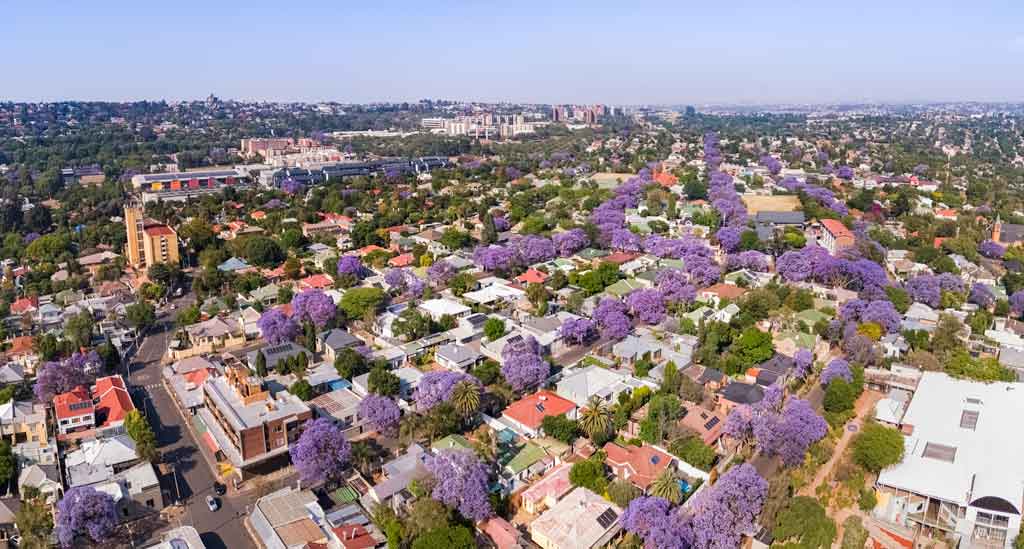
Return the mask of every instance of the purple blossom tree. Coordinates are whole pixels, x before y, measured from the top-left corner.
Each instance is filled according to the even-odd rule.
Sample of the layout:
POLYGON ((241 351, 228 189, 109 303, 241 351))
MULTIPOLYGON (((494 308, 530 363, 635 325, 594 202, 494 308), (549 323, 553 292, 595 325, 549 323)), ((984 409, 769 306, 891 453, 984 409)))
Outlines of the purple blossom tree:
POLYGON ((842 358, 836 358, 829 362, 822 372, 820 378, 820 382, 822 386, 827 386, 833 380, 837 378, 841 378, 848 382, 852 381, 853 377, 849 362, 842 358))
POLYGON ((515 391, 521 391, 539 385, 550 375, 550 364, 541 356, 539 345, 531 335, 507 342, 502 351, 502 360, 501 373, 515 391))
POLYGON ((597 330, 596 325, 592 320, 584 318, 574 318, 566 321, 561 325, 560 330, 561 337, 567 341, 577 345, 581 345, 591 340, 596 336, 597 330))
POLYGON ((551 240, 543 237, 533 235, 529 235, 515 241, 513 245, 521 263, 527 265, 531 265, 540 262, 547 261, 555 257, 555 245, 551 240))
POLYGON ((456 270, 454 266, 447 261, 442 259, 435 262, 427 269, 427 275, 430 282, 437 286, 442 286, 447 284, 456 274, 456 270))
POLYGON ((715 236, 722 248, 729 253, 737 252, 739 250, 741 235, 746 229, 741 226, 726 226, 721 228, 716 232, 715 236))
POLYGON ((639 289, 633 291, 626 296, 626 304, 628 308, 635 317, 648 324, 653 325, 661 323, 665 317, 665 301, 660 291, 655 289, 639 289))
POLYGON ((319 289, 308 289, 294 296, 291 303, 293 313, 292 318, 300 322, 311 322, 318 328, 322 328, 336 316, 336 306, 332 298, 319 289))
POLYGON ((289 451, 293 463, 303 482, 316 483, 339 477, 347 467, 351 452, 351 447, 342 430, 330 420, 325 417, 307 422, 299 438, 289 451))
POLYGON ((891 302, 886 300, 876 300, 868 303, 859 316, 859 322, 873 322, 878 324, 888 333, 898 333, 901 325, 902 317, 891 302))
POLYGON ((751 250, 727 255, 726 261, 726 268, 731 270, 740 269, 746 269, 756 272, 766 272, 769 270, 768 263, 768 256, 760 252, 751 250))
POLYGON ((257 323, 263 337, 269 344, 276 344, 294 340, 299 331, 299 327, 297 323, 286 315, 283 311, 278 308, 273 308, 262 313, 257 323))
POLYGON ((456 385, 462 382, 469 382, 480 386, 480 382, 474 377, 463 372, 445 371, 433 371, 423 375, 412 396, 418 411, 427 412, 439 404, 450 400, 456 385))
POLYGON ((448 506, 457 509, 461 515, 474 521, 483 520, 493 515, 489 497, 489 473, 488 466, 469 450, 447 449, 427 458, 425 466, 436 481, 430 497, 448 506))
POLYGON ((663 498, 652 496, 641 496, 632 500, 620 518, 620 522, 624 530, 634 534, 644 540, 646 549, 690 549, 692 545, 692 535, 688 519, 681 516, 672 510, 671 504, 663 498))
POLYGON ((508 220, 503 216, 493 216, 493 222, 495 226, 496 231, 503 232, 509 230, 510 224, 508 220))
POLYGON ((753 427, 754 411, 752 407, 748 405, 741 405, 734 408, 728 415, 722 431, 723 435, 735 440, 741 444, 750 440, 753 434, 753 427))
POLYGON ((985 240, 980 243, 978 250, 983 256, 994 259, 1002 259, 1006 251, 1006 248, 999 244, 991 240, 985 240))
POLYGON ((797 466, 803 463, 807 452, 810 446, 824 437, 828 427, 826 421, 814 411, 808 401, 796 398, 789 398, 775 426, 776 434, 776 445, 772 450, 781 457, 784 464, 790 467, 797 466))
POLYGON ((68 392, 81 385, 88 386, 93 379, 85 370, 83 366, 74 364, 69 360, 62 362, 53 361, 44 363, 37 372, 33 392, 37 399, 42 402, 51 402, 56 395, 68 392))
POLYGON ((90 486, 80 486, 69 489, 58 503, 55 530, 58 541, 62 547, 70 547, 78 545, 85 541, 98 544, 105 542, 111 538, 118 524, 118 519, 115 502, 111 496, 90 486))
POLYGON ((971 287, 969 298, 969 302, 973 303, 984 309, 990 308, 995 302, 995 295, 989 287, 981 283, 974 283, 971 287))
POLYGON ((805 379, 810 374, 813 363, 813 355, 810 350, 803 348, 799 348, 794 355, 794 361, 795 367, 794 374, 799 379, 805 379))
POLYGON ((854 174, 854 170, 848 166, 844 165, 839 167, 836 174, 840 179, 849 180, 853 178, 854 174))
POLYGON ((657 273, 655 281, 658 289, 661 293, 666 304, 691 304, 696 298, 696 289, 693 285, 689 284, 687 276, 681 271, 677 269, 665 269, 657 273))
POLYGON ((734 549, 739 546, 743 535, 748 532, 753 531, 756 520, 761 511, 768 492, 768 484, 749 463, 744 463, 732 468, 720 477, 716 483, 704 491, 695 503, 692 523, 694 546, 701 549, 734 549))
POLYGON ((302 184, 298 181, 290 177, 283 179, 280 185, 280 189, 287 194, 292 195, 300 193, 304 188, 302 184))
POLYGON ((589 238, 586 232, 582 229, 576 228, 553 235, 552 240, 558 255, 562 257, 569 257, 589 245, 589 238))
POLYGON ((1020 316, 1024 313, 1024 290, 1018 290, 1009 297, 1010 308, 1013 315, 1020 316))
POLYGON ((416 298, 422 296, 425 286, 424 282, 410 270, 403 268, 392 268, 385 273, 384 280, 390 289, 400 294, 404 294, 416 298))
POLYGON ((391 398, 375 394, 368 394, 360 403, 357 411, 358 417, 369 421, 374 427, 379 432, 391 435, 397 432, 401 414, 399 407, 391 398))
POLYGON ((624 228, 620 228, 612 231, 611 236, 611 246, 613 249, 630 252, 638 252, 642 249, 640 237, 636 234, 629 230, 624 228))
POLYGON ((626 313, 628 309, 625 304, 618 300, 613 298, 605 298, 599 302, 592 317, 596 321, 602 337, 609 339, 621 339, 627 335, 631 327, 629 319, 626 313))
POLYGON ((69 368, 83 371, 87 374, 91 375, 99 371, 103 363, 101 358, 95 350, 91 350, 87 352, 77 351, 73 353, 65 361, 65 365, 69 368))
POLYGON ((474 253, 474 260, 484 271, 509 271, 516 263, 516 254, 512 249, 501 246, 492 245, 477 248, 474 253))
POLYGON ((340 276, 349 276, 353 277, 357 280, 362 279, 365 272, 365 268, 362 263, 359 257, 350 255, 340 257, 337 263, 337 274, 340 276))

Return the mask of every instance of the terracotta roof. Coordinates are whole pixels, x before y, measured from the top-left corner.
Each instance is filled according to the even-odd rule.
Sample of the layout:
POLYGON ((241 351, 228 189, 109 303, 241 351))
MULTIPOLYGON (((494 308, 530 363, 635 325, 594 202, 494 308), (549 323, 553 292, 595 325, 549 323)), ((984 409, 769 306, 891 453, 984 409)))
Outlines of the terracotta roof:
POLYGON ((703 293, 708 293, 716 295, 720 298, 733 300, 745 294, 747 290, 741 287, 735 285, 720 283, 716 283, 716 284, 700 291, 703 293))
POLYGON ((409 253, 405 253, 389 259, 388 264, 394 267, 406 267, 410 265, 414 262, 414 258, 413 254, 409 253))
POLYGON ((17 300, 10 306, 10 312, 16 314, 22 314, 38 307, 38 297, 34 296, 29 297, 24 297, 17 300))
POLYGON ((376 245, 371 245, 363 247, 357 250, 357 254, 362 257, 376 251, 387 251, 386 249, 376 245))
POLYGON ((169 227, 165 225, 155 225, 151 226, 148 226, 144 229, 147 235, 154 236, 169 236, 174 235, 174 231, 169 227))
POLYGON ((19 336, 12 339, 11 347, 8 352, 8 356, 34 353, 34 336, 19 336))
POLYGON ((347 524, 331 529, 340 541, 342 546, 347 549, 364 549, 376 546, 376 541, 362 525, 354 524, 347 524))
POLYGON ((73 391, 54 396, 54 402, 55 414, 58 419, 63 419, 92 414, 94 410, 92 403, 92 398, 87 388, 83 386, 79 386, 72 390, 73 391), (75 409, 72 409, 72 405, 86 402, 90 405, 75 409))
POLYGON ((123 421, 128 412, 136 409, 122 379, 119 375, 98 378, 92 395, 97 401, 96 408, 97 416, 103 416, 102 428, 123 421))
POLYGON ((824 228, 835 237, 838 238, 846 236, 847 237, 853 238, 852 232, 844 225, 840 221, 833 219, 824 219, 820 222, 824 228))
POLYGON ((548 277, 548 275, 538 270, 531 268, 516 278, 516 281, 523 283, 533 283, 542 284, 548 277))
POLYGON ((541 391, 527 396, 513 403, 506 408, 503 415, 519 423, 532 429, 538 429, 546 416, 556 416, 568 413, 576 408, 575 404, 571 401, 561 397, 550 391, 541 391))
POLYGON ((299 287, 310 288, 326 289, 332 287, 334 282, 332 278, 324 274, 315 274, 300 280, 299 287))
POLYGON ((645 489, 671 464, 673 457, 666 453, 658 450, 651 446, 638 447, 630 445, 625 447, 609 442, 603 448, 606 454, 606 461, 611 467, 628 471, 627 479, 640 488, 645 489))
POLYGON ((611 254, 601 259, 604 262, 608 262, 619 265, 629 262, 639 257, 639 254, 619 251, 611 254))

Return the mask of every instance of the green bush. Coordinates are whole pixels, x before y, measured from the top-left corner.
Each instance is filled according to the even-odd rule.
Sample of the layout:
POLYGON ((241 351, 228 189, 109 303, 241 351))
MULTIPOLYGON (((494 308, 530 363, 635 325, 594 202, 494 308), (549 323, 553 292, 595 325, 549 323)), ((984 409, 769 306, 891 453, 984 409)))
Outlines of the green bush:
POLYGON ((904 438, 901 432, 876 423, 870 423, 864 427, 863 431, 853 440, 853 458, 855 462, 869 471, 877 473, 886 467, 900 462, 904 454, 904 438))

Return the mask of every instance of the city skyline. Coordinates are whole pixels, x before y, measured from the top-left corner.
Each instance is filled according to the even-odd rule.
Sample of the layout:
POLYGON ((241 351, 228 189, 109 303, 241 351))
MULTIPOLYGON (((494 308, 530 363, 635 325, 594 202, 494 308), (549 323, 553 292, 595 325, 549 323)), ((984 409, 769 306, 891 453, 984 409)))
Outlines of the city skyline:
POLYGON ((14 54, 0 58, 0 71, 8 75, 0 101, 201 99, 211 93, 224 98, 247 100, 360 103, 414 101, 427 98, 490 102, 635 105, 714 104, 723 105, 944 102, 949 101, 1024 102, 1024 35, 1015 24, 1024 16, 1024 6, 1008 2, 957 3, 909 2, 895 4, 867 1, 852 9, 804 2, 768 8, 744 1, 725 10, 713 5, 652 2, 629 8, 601 3, 548 5, 530 2, 504 6, 446 4, 426 10, 401 2, 384 7, 306 2, 299 11, 286 6, 177 4, 174 14, 123 2, 94 6, 69 6, 54 14, 33 5, 18 4, 7 8, 12 30, 0 38, 0 49, 14 54))

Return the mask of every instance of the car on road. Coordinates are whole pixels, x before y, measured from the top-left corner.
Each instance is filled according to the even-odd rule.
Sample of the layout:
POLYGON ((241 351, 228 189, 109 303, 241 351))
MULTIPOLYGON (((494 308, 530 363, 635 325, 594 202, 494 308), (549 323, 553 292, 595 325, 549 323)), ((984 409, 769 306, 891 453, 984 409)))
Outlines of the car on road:
POLYGON ((222 483, 218 482, 214 482, 213 486, 213 490, 216 495, 220 496, 224 496, 226 493, 226 485, 222 483))
POLYGON ((206 503, 211 512, 217 511, 219 507, 219 503, 215 497, 207 495, 206 499, 206 503))

